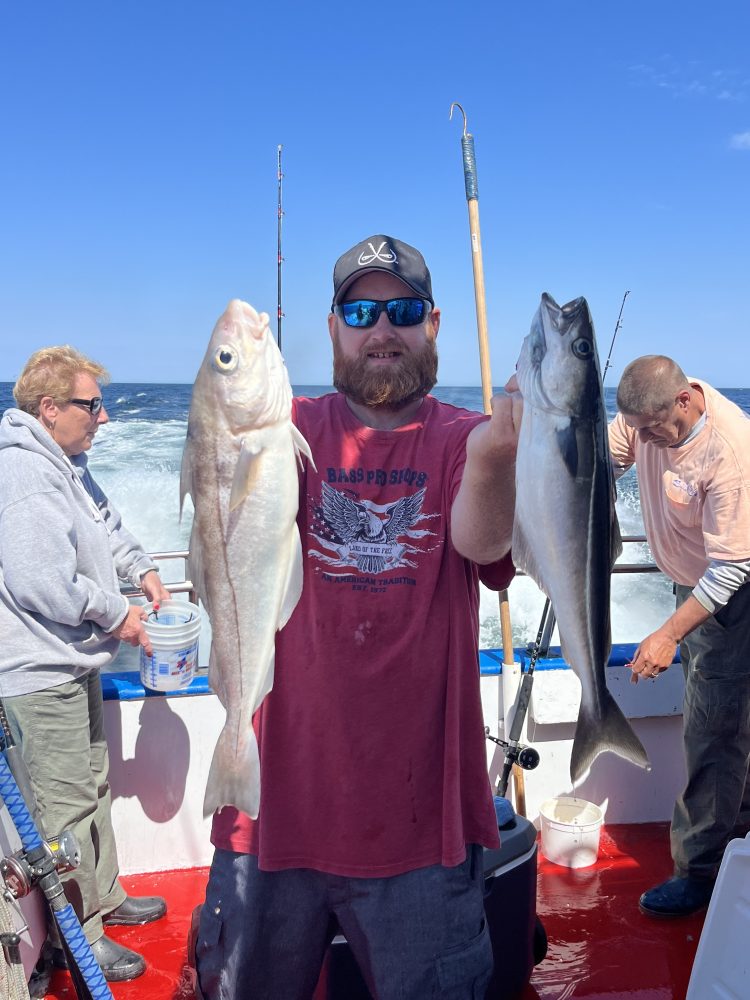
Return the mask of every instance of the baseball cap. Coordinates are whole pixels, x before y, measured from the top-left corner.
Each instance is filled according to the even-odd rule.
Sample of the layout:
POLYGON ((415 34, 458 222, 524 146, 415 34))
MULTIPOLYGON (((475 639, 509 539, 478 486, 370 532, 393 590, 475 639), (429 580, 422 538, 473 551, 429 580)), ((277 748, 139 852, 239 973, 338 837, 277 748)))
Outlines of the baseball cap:
POLYGON ((333 305, 341 301, 347 289, 357 277, 363 274, 379 270, 393 274, 404 282, 415 292, 418 297, 426 299, 434 306, 431 284, 431 276, 421 253, 413 247, 393 237, 380 234, 365 239, 343 254, 336 262, 333 274, 333 305))

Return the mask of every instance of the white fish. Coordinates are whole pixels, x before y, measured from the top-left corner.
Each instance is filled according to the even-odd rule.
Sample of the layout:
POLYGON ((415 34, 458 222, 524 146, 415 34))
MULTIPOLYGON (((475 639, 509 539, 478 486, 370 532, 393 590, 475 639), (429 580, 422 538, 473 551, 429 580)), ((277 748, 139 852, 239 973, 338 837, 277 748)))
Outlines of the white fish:
POLYGON ((212 643, 209 662, 209 682, 226 710, 226 721, 213 754, 203 806, 206 816, 225 805, 234 805, 255 819, 260 805, 260 762, 251 718, 273 685, 275 633, 289 620, 301 594, 303 573, 300 537, 296 522, 299 489, 296 464, 300 452, 312 460, 307 442, 291 422, 292 393, 283 359, 269 329, 269 317, 241 300, 232 300, 216 325, 193 388, 181 474, 181 507, 186 493, 191 495, 195 511, 189 547, 189 572, 212 623, 212 643))
POLYGON ((583 776, 599 753, 609 750, 642 767, 650 766, 645 750, 607 688, 604 674, 611 646, 610 613, 610 579, 612 567, 622 547, 615 509, 615 491, 608 446, 606 412, 593 326, 587 302, 581 297, 561 307, 545 292, 522 348, 517 367, 517 378, 524 402, 516 467, 517 496, 512 549, 515 564, 533 578, 549 598, 558 623, 563 655, 581 681, 582 696, 569 769, 574 784, 583 776))

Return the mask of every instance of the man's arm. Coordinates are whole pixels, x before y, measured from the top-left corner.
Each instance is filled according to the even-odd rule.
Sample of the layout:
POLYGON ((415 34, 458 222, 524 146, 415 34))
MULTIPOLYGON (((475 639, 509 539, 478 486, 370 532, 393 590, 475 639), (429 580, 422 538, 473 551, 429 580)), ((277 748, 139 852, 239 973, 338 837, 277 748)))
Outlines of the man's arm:
POLYGON ((638 647, 630 666, 633 672, 633 680, 637 681, 639 675, 651 677, 668 668, 673 662, 677 646, 682 639, 710 617, 710 612, 691 594, 660 628, 645 638, 638 647))
POLYGON ((608 440, 613 470, 617 480, 633 465, 635 460, 633 447, 634 433, 624 422, 622 415, 618 413, 608 427, 608 440))
POLYGON ((645 676, 651 676, 668 668, 673 661, 676 646, 686 636, 727 603, 740 587, 750 580, 750 561, 733 562, 713 559, 689 597, 660 628, 643 640, 637 650, 631 665, 634 675, 645 672, 645 676))
POLYGON ((462 480, 451 510, 451 534, 453 545, 462 556, 479 564, 492 563, 506 555, 511 546, 515 501, 515 459, 523 406, 520 394, 493 396, 491 418, 473 428, 467 439, 466 460, 462 480))

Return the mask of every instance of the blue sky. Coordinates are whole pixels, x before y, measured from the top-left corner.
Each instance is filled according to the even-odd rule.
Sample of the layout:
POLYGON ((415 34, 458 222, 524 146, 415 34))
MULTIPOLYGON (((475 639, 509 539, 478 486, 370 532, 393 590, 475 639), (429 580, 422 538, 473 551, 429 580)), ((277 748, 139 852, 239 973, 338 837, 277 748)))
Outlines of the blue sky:
POLYGON ((291 4, 166 2, 5 4, 0 20, 0 218, 0 380, 14 380, 31 351, 50 343, 71 343, 109 367, 115 381, 193 381, 215 320, 233 296, 276 315, 276 150, 284 145, 284 352, 293 383, 329 383, 330 347, 326 327, 333 262, 347 247, 376 232, 390 233, 421 248, 431 268, 436 299, 442 310, 440 382, 445 385, 479 384, 470 247, 458 120, 448 121, 451 101, 463 104, 475 139, 492 370, 497 385, 511 372, 542 290, 562 301, 584 294, 590 302, 604 362, 624 292, 630 289, 607 383, 614 384, 625 364, 640 353, 670 353, 690 372, 721 386, 750 386, 748 283, 750 272, 750 6, 740 2, 568 2, 441 4, 433 2, 291 4))

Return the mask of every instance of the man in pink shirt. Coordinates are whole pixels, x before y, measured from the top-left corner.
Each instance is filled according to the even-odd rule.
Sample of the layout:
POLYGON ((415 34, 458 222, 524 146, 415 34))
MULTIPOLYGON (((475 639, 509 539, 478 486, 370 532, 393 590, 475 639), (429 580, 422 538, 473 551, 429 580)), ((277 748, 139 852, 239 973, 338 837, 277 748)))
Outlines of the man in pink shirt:
POLYGON ((274 687, 255 717, 263 788, 257 820, 227 806, 214 815, 212 840, 216 848, 196 945, 197 978, 205 1000, 304 1000, 312 995, 336 922, 341 926, 373 996, 410 999, 483 997, 492 971, 492 951, 483 911, 482 848, 498 845, 497 823, 487 771, 477 658, 479 578, 496 589, 507 585, 514 571, 509 555, 514 506, 514 469, 521 404, 518 396, 497 396, 491 418, 442 403, 429 394, 436 381, 439 311, 434 304, 429 272, 420 251, 389 236, 376 235, 356 245, 336 262, 328 327, 333 347, 335 392, 320 398, 295 398, 292 418, 309 443, 316 467, 306 461, 300 475, 299 522, 304 568, 303 594, 289 622, 277 637, 274 687))
POLYGON ((688 783, 675 805, 671 828, 674 877, 642 894, 641 911, 656 917, 679 917, 707 906, 724 850, 732 836, 743 836, 750 828, 750 497, 750 421, 747 414, 705 382, 687 378, 673 359, 651 354, 634 360, 624 371, 617 393, 618 415, 609 427, 609 443, 617 474, 636 464, 645 531, 657 566, 675 582, 676 610, 664 624, 641 642, 632 661, 633 678, 655 678, 672 664, 678 643, 686 682, 683 718, 688 783))

